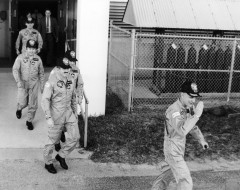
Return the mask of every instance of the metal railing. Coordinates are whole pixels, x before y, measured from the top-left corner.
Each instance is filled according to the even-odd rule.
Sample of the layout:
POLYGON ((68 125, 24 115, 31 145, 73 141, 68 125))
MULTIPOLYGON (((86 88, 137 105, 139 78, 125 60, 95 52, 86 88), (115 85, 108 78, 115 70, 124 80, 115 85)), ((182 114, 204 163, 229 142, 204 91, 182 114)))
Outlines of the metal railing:
POLYGON ((65 42, 65 51, 68 51, 66 50, 71 49, 69 45, 69 42, 74 42, 75 44, 76 40, 77 39, 67 39, 65 42))
POLYGON ((89 101, 86 95, 85 91, 84 89, 83 93, 85 101, 85 114, 82 106, 81 104, 80 106, 81 110, 81 114, 83 118, 84 122, 84 148, 88 147, 87 146, 87 142, 88 130, 88 107, 89 101))

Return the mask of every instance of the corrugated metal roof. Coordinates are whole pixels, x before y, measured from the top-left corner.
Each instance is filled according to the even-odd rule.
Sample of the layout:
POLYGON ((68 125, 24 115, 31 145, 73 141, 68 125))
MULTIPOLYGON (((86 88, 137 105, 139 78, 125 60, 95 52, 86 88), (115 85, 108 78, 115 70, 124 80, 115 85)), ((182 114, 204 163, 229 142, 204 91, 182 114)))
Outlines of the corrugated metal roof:
POLYGON ((186 29, 209 30, 240 30, 240 0, 129 0, 126 10, 124 15, 123 22, 130 24, 137 27, 164 28, 186 29))
POLYGON ((140 31, 140 30, 144 32, 155 32, 155 29, 151 28, 145 28, 141 29, 127 23, 123 22, 123 17, 125 12, 131 15, 128 15, 128 18, 130 18, 134 20, 130 22, 136 23, 135 22, 135 18, 133 14, 134 13, 130 11, 126 11, 126 8, 128 8, 132 10, 132 8, 128 6, 129 7, 125 7, 127 6, 127 2, 125 1, 119 0, 113 0, 115 1, 110 1, 110 7, 109 16, 109 20, 112 20, 114 25, 115 25, 127 30, 136 29, 136 31, 140 31))

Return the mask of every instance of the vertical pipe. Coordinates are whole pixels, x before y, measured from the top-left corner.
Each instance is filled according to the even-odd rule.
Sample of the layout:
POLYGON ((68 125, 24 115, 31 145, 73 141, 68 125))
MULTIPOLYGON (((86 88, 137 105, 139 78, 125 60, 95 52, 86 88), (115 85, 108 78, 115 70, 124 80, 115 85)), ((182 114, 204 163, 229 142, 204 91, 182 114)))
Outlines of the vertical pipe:
POLYGON ((230 96, 231 87, 232 83, 233 72, 235 57, 236 48, 237 42, 235 38, 233 45, 233 50, 231 62, 230 75, 228 89, 227 102, 229 102, 230 96))
POLYGON ((129 87, 128 102, 128 112, 132 111, 131 110, 132 98, 133 93, 132 95, 133 85, 133 75, 134 69, 135 53, 135 29, 132 29, 131 36, 131 59, 129 71, 129 87))
POLYGON ((85 104, 85 116, 84 123, 85 121, 84 130, 84 148, 88 147, 87 146, 87 138, 88 124, 88 105, 89 103, 85 93, 85 92, 84 90, 85 104))
POLYGON ((109 36, 108 49, 108 57, 107 72, 107 87, 109 83, 109 74, 111 77, 111 73, 112 74, 110 70, 111 69, 110 65, 111 67, 111 55, 112 41, 112 33, 113 27, 112 29, 113 21, 112 19, 110 22, 109 36))

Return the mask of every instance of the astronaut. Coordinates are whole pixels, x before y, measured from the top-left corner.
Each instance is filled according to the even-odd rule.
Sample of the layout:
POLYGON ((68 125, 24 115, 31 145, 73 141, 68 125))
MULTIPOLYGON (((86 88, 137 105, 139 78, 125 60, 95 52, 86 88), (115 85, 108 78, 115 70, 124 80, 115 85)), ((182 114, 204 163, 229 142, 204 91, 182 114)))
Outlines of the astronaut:
POLYGON ((68 167, 65 161, 66 156, 73 151, 80 137, 78 128, 77 117, 77 105, 75 89, 74 84, 74 79, 70 73, 71 71, 71 67, 69 64, 69 60, 65 57, 61 58, 58 64, 51 72, 48 80, 45 85, 41 104, 44 111, 47 123, 49 128, 48 133, 48 141, 44 148, 44 153, 45 168, 51 173, 55 174, 57 172, 53 165, 52 156, 53 151, 55 143, 59 143, 63 129, 66 129, 66 141, 61 148, 55 158, 59 161, 62 168, 67 170, 68 167))
POLYGON ((26 44, 29 39, 30 39, 34 40, 38 42, 38 45, 36 53, 40 53, 41 50, 43 45, 43 40, 40 33, 35 29, 33 28, 34 24, 33 18, 32 20, 26 20, 25 24, 26 24, 27 27, 24 29, 23 29, 20 31, 16 41, 16 52, 18 56, 20 53, 19 49, 20 47, 20 43, 22 43, 22 46, 21 53, 24 53, 26 50, 26 44))
MULTIPOLYGON (((84 86, 83 80, 81 75, 80 70, 76 65, 76 61, 79 61, 76 59, 76 55, 75 51, 69 50, 68 49, 65 53, 65 55, 68 59, 69 61, 69 65, 70 65, 72 69, 71 68, 71 73, 70 73, 74 79, 74 84, 76 92, 77 100, 77 104, 81 105, 83 97, 83 84, 84 86)), ((61 147, 60 142, 56 144, 55 145, 55 150, 58 151, 59 151, 61 147)), ((61 137, 61 141, 64 142, 65 142, 65 139, 64 132, 63 130, 61 137)))
POLYGON ((185 81, 181 87, 181 91, 179 99, 175 102, 167 109, 165 114, 166 118, 165 123, 164 149, 165 161, 162 166, 160 174, 154 182, 151 190, 165 190, 169 184, 172 179, 175 178, 177 185, 177 190, 192 190, 193 184, 189 169, 188 168, 184 159, 186 136, 189 133, 198 140, 204 149, 208 148, 209 146, 205 140, 200 130, 196 125, 197 122, 202 114, 203 110, 203 102, 200 100, 196 107, 194 105, 196 97, 200 97, 196 84, 191 81, 185 81))
POLYGON ((83 80, 81 75, 80 70, 76 65, 76 61, 79 61, 76 59, 76 55, 75 51, 69 50, 68 51, 67 49, 66 54, 69 60, 69 64, 72 68, 72 73, 70 74, 74 77, 75 81, 76 90, 77 98, 77 103, 80 105, 82 103, 83 95, 83 84, 84 86, 83 80))
POLYGON ((26 46, 26 52, 22 54, 21 54, 17 57, 13 66, 13 74, 14 78, 17 83, 18 90, 17 105, 16 118, 20 119, 22 115, 22 109, 23 109, 28 106, 28 118, 26 124, 29 130, 33 130, 33 126, 32 121, 34 119, 36 111, 38 107, 38 97, 39 83, 40 85, 41 92, 43 92, 44 82, 44 69, 43 67, 41 58, 37 55, 35 54, 37 46, 37 42, 33 40, 28 40, 26 46), (39 81, 40 78, 40 83, 39 81))

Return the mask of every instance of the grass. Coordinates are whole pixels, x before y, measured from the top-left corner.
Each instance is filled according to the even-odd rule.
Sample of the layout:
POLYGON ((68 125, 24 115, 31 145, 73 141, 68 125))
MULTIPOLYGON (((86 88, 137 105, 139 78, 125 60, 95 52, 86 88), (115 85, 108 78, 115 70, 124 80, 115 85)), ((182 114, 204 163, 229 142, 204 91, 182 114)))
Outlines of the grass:
MULTIPOLYGON (((87 150, 94 151, 90 159, 96 162, 111 162, 118 163, 141 164, 145 163, 152 164, 157 163, 164 158, 163 151, 164 125, 163 112, 159 110, 149 109, 145 109, 128 113, 124 108, 119 98, 114 93, 111 92, 107 94, 106 116, 90 117, 88 121, 88 145, 87 150)), ((223 107, 223 106, 216 109, 205 109, 201 118, 197 124, 204 135, 210 146, 209 150, 204 151, 198 142, 189 135, 187 137, 185 160, 193 160, 197 158, 204 160, 206 158, 213 160, 222 157, 229 159, 236 159, 240 158, 240 140, 239 136, 240 132, 239 124, 240 118, 237 117, 228 119, 227 114, 233 112, 240 112, 240 109, 233 111, 232 107, 223 107), (217 116, 219 111, 223 111, 221 116, 217 116)), ((83 122, 79 121, 81 137, 81 144, 83 144, 83 122)))

